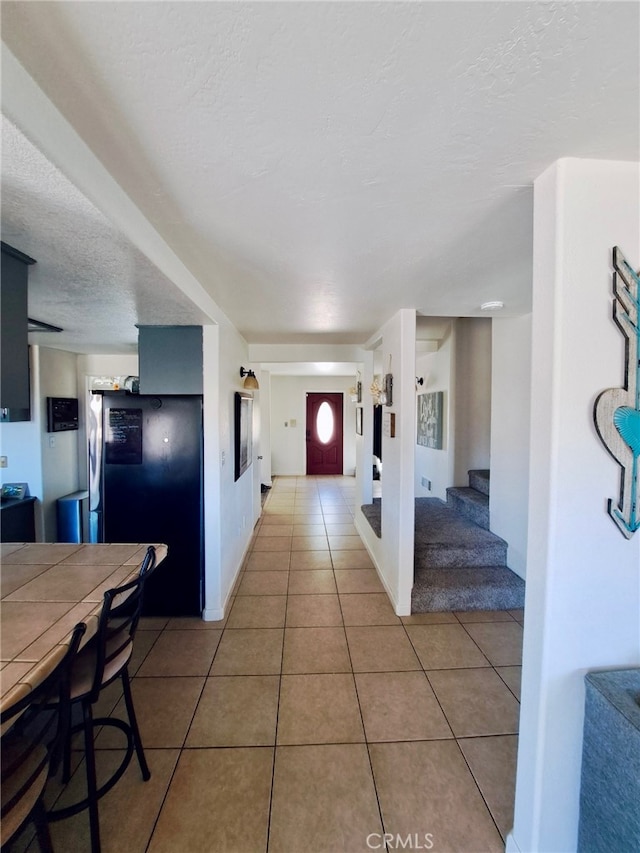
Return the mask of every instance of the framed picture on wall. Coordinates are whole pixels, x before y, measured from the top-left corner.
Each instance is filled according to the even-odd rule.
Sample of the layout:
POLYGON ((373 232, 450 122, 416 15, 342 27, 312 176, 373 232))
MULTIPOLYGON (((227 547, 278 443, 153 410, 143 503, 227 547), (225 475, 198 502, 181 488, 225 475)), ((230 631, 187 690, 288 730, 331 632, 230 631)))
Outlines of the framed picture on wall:
POLYGON ((235 392, 234 430, 235 460, 235 480, 239 479, 242 474, 252 465, 252 421, 253 397, 249 394, 241 392, 235 392))
POLYGON ((432 392, 418 395, 417 416, 417 445, 433 449, 443 449, 443 392, 432 392))
POLYGON ((356 409, 356 435, 363 435, 363 408, 359 405, 356 409))

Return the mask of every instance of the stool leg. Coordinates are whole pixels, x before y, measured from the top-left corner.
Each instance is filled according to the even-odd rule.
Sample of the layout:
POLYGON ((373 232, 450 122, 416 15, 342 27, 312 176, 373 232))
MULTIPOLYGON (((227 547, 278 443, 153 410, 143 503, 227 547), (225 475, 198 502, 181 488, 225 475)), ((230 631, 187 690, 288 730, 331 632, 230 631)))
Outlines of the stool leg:
MULTIPOLYGON (((71 776, 71 760, 72 738, 72 707, 69 703, 66 710, 66 718, 64 721, 64 739, 63 748, 62 780, 65 785, 69 783, 71 776)), ((59 713, 63 713, 62 707, 59 713)))
POLYGON ((46 813, 42 800, 39 800, 33 813, 33 817, 36 828, 36 833, 39 845, 42 853, 53 853, 53 848, 46 813))
POLYGON ((82 702, 83 711, 87 789, 92 853, 101 853, 97 789, 95 755, 92 711, 90 701, 82 702))
POLYGON ((130 684, 130 680, 128 674, 128 670, 125 666, 121 674, 125 703, 133 736, 135 748, 143 779, 146 781, 150 779, 151 774, 147 764, 142 744, 134 708, 130 684))

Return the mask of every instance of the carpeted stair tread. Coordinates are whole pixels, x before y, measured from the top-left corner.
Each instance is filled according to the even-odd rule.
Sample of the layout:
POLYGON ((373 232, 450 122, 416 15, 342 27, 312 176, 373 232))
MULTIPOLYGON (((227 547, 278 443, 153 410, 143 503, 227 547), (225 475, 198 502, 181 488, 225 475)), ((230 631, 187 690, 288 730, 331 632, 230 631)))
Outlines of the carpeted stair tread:
POLYGON ((518 609, 524 607, 525 582, 517 575, 505 566, 486 566, 482 567, 447 569, 420 569, 416 571, 412 597, 412 613, 458 610, 462 611, 479 610, 499 610, 518 609))
POLYGON ((504 540, 461 515, 437 498, 417 498, 415 504, 415 530, 414 563, 415 569, 462 568, 471 566, 506 565, 507 544, 504 540))
POLYGON ((470 487, 450 487, 446 489, 447 499, 447 505, 484 529, 489 530, 490 525, 489 518, 489 496, 470 487))
POLYGON ((482 507, 489 507, 489 496, 471 487, 449 487, 446 491, 448 496, 449 494, 460 497, 464 500, 482 507))
POLYGON ((415 502, 415 539, 416 545, 429 544, 449 544, 474 546, 479 544, 498 543, 506 544, 502 539, 489 531, 479 528, 477 524, 463 517, 437 498, 417 498, 415 502))
MULTIPOLYGON (((524 606, 525 582, 506 566, 507 543, 499 537, 466 518, 437 498, 417 498, 415 502, 415 572, 412 596, 412 612, 421 612, 519 609, 524 606)), ((380 536, 382 504, 380 498, 375 498, 372 504, 364 505, 362 511, 374 531, 380 536)))

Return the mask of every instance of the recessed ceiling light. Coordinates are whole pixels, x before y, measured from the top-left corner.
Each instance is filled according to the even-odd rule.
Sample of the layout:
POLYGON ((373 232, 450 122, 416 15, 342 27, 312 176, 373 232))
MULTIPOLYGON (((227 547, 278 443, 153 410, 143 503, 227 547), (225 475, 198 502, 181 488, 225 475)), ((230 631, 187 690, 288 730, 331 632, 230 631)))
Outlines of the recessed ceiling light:
POLYGON ((488 301, 481 304, 480 310, 485 311, 498 311, 504 309, 504 302, 497 300, 493 301, 488 301))

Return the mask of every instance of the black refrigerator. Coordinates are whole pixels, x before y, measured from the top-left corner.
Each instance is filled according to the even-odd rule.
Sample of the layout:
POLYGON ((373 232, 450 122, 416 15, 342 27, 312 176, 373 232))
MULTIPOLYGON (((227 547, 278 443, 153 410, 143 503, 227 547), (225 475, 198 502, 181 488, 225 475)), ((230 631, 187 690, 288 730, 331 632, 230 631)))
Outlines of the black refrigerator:
POLYGON ((153 572, 145 587, 144 615, 167 616, 201 615, 203 605, 203 442, 202 397, 191 395, 140 395, 127 392, 100 392, 91 394, 88 427, 89 449, 89 529, 91 542, 161 542, 168 545, 168 556, 153 572))

